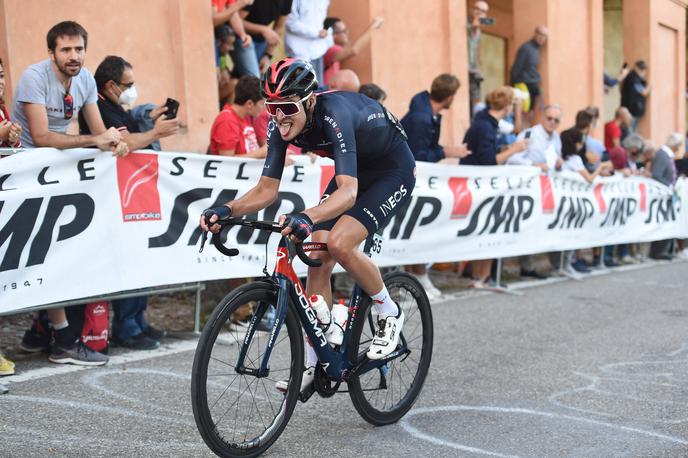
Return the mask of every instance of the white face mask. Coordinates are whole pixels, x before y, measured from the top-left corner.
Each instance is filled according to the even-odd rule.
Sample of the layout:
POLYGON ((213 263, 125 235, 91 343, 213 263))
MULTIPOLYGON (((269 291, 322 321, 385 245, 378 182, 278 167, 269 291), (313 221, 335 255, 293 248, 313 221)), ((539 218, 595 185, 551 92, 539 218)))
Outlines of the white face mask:
POLYGON ((118 103, 121 105, 126 105, 133 106, 138 96, 135 86, 132 86, 121 93, 118 99, 118 103))
POLYGON ((512 133, 514 129, 514 125, 511 123, 502 119, 500 119, 498 123, 498 127, 499 133, 506 135, 512 133))

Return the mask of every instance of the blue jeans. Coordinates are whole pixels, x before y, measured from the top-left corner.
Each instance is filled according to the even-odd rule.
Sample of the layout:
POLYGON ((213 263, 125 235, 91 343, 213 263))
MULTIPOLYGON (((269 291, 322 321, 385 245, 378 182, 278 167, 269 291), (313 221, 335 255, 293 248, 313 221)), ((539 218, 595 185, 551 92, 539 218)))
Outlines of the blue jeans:
POLYGON ((322 87, 324 84, 324 55, 319 58, 310 60, 311 64, 312 64, 316 74, 319 83, 319 87, 322 87))
POLYGON ((144 317, 144 313, 147 307, 147 296, 114 300, 112 302, 114 314, 112 325, 112 329, 113 337, 117 340, 125 340, 139 335, 143 330, 149 326, 144 317))
POLYGON ((246 75, 252 75, 260 78, 260 73, 253 42, 245 49, 242 45, 241 39, 237 37, 234 45, 234 49, 230 54, 234 64, 233 74, 239 77, 246 75))
POLYGON ((267 48, 267 42, 265 41, 254 41, 253 44, 254 44, 254 48, 256 59, 259 62, 265 52, 267 48))

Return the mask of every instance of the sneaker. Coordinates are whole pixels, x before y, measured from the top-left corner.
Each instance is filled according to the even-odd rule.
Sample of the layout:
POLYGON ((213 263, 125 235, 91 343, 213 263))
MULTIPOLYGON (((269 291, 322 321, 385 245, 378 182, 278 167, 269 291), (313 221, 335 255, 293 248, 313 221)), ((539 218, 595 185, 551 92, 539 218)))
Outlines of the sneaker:
POLYGON ((587 266, 587 264, 584 260, 580 259, 577 260, 571 264, 571 266, 576 272, 583 273, 590 273, 591 269, 587 266))
MULTIPOLYGON (((311 383, 312 385, 314 378, 315 368, 316 367, 312 366, 305 369, 304 370, 301 383, 300 392, 303 392, 311 383)), ((275 383, 276 390, 286 393, 288 386, 289 380, 282 380, 275 383)))
POLYGON ((548 275, 540 273, 539 273, 535 270, 531 270, 521 269, 520 274, 521 277, 529 277, 537 279, 547 279, 548 275))
POLYGON ((382 359, 394 351, 398 345, 405 318, 403 311, 400 308, 398 317, 390 316, 378 319, 378 329, 367 352, 367 357, 372 360, 382 359))
POLYGON ((487 282, 480 279, 473 279, 469 286, 469 288, 479 289, 483 289, 488 288, 488 284, 487 282))
POLYGON ((149 326, 144 329, 143 328, 142 334, 151 339, 155 341, 159 341, 160 340, 167 335, 166 331, 161 329, 158 329, 154 327, 149 325, 149 326))
POLYGON ((46 352, 50 351, 50 337, 47 335, 41 334, 32 330, 26 330, 20 344, 20 349, 25 352, 30 353, 37 353, 45 351, 46 352))
POLYGON ((620 263, 628 265, 629 264, 636 264, 636 260, 634 258, 627 254, 620 259, 620 263))
POLYGON ((136 336, 123 340, 117 339, 113 339, 117 345, 126 348, 134 350, 153 350, 159 347, 160 343, 156 340, 154 340, 146 335, 142 332, 136 336))
POLYGON ((2 355, 0 355, 0 376, 4 376, 13 375, 15 372, 15 363, 6 358, 2 355))
POLYGON ((71 364, 87 366, 98 366, 106 364, 109 359, 107 356, 92 350, 84 345, 83 343, 79 342, 70 349, 63 348, 55 344, 49 357, 49 361, 60 364, 71 364))
POLYGON ((442 294, 440 290, 434 286, 430 279, 428 273, 420 275, 412 274, 419 282, 425 290, 429 298, 432 298, 433 295, 435 298, 439 298, 442 294))
POLYGON ((607 267, 618 267, 621 265, 613 259, 605 259, 604 261, 604 265, 607 267))

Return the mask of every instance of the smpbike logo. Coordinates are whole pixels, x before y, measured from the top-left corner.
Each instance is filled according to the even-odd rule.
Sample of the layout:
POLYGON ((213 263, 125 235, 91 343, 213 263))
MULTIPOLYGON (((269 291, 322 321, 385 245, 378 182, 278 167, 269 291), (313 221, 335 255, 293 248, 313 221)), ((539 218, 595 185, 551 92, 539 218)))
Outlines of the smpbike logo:
POLYGON ((144 154, 136 153, 117 160, 117 176, 122 213, 124 222, 153 220, 161 220, 161 213, 160 197, 157 185, 159 173, 158 155, 152 154, 144 154))
POLYGON ((451 219, 461 219, 466 217, 470 212, 472 204, 472 194, 468 186, 468 178, 464 177, 450 177, 448 183, 453 195, 453 205, 451 215, 451 219))

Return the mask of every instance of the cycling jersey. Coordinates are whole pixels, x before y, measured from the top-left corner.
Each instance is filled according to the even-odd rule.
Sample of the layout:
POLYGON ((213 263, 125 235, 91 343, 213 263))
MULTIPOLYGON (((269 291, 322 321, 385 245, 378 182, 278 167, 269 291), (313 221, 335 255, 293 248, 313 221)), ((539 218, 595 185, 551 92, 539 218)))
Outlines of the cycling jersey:
MULTIPOLYGON (((327 157, 333 158, 335 162, 335 174, 357 177, 359 170, 365 170, 366 165, 392 154, 397 143, 406 140, 399 122, 379 103, 362 94, 341 91, 317 93, 317 101, 313 115, 313 122, 310 129, 296 137, 291 143, 303 149, 327 157)), ((270 121, 267 134, 268 150, 263 172, 263 176, 280 179, 283 172, 286 150, 289 143, 281 138, 274 122, 270 121)))
MULTIPOLYGON (((283 140, 272 120, 268 128, 268 151, 262 176, 280 179, 283 171, 287 147, 289 143, 323 156, 333 158, 335 163, 335 176, 328 185, 323 195, 324 200, 337 189, 336 175, 346 175, 358 178, 358 190, 355 205, 345 212, 365 226, 369 234, 376 232, 383 228, 399 210, 409 202, 415 183, 415 161, 406 141, 403 129, 398 121, 380 104, 364 95, 350 92, 325 92, 317 95, 317 102, 314 110, 312 127, 289 142, 283 140)), ((316 224, 313 230, 330 230, 340 217, 316 224)))

